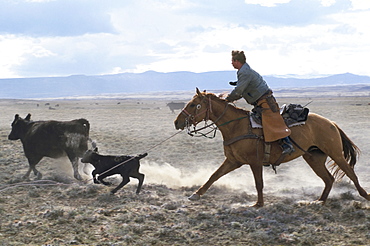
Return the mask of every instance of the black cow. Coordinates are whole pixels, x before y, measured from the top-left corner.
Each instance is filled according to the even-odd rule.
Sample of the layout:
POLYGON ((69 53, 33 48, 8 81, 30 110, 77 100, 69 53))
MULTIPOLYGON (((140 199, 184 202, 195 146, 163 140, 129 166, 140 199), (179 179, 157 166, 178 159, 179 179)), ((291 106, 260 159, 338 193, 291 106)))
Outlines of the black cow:
POLYGON ((28 160, 29 164, 29 169, 23 178, 27 179, 32 171, 37 175, 37 179, 41 179, 42 175, 35 167, 38 162, 44 157, 58 158, 64 156, 68 156, 69 160, 71 161, 74 172, 74 177, 78 180, 82 180, 82 179, 78 171, 78 157, 81 157, 88 148, 88 145, 90 125, 86 119, 78 119, 70 121, 31 121, 31 114, 28 114, 24 120, 17 113, 12 124, 12 129, 8 137, 9 140, 16 140, 20 139, 23 145, 24 153, 28 160))
POLYGON ((139 160, 147 156, 147 152, 141 155, 135 156, 130 156, 126 155, 120 156, 100 155, 98 152, 98 148, 93 143, 93 149, 87 150, 83 156, 81 160, 82 163, 88 163, 92 164, 95 168, 92 173, 94 183, 98 184, 101 183, 105 185, 111 185, 111 183, 104 181, 104 178, 117 174, 121 175, 123 180, 118 186, 111 191, 112 194, 116 193, 116 192, 130 181, 130 176, 139 180, 138 186, 135 194, 139 194, 144 180, 144 174, 139 173, 140 164, 139 160), (97 179, 95 175, 99 175, 97 179))
POLYGON ((170 109, 172 113, 175 113, 174 110, 180 110, 184 108, 185 104, 184 102, 169 102, 171 103, 167 103, 167 105, 170 109))

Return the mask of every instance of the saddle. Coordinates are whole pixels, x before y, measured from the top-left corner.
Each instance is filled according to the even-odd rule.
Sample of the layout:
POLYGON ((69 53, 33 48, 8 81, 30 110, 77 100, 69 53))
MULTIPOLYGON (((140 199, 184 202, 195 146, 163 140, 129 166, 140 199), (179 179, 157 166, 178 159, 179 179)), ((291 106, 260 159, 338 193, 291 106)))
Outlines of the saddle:
MULTIPOLYGON (((288 105, 284 104, 280 109, 280 113, 284 120, 286 125, 289 127, 304 124, 308 117, 309 109, 298 104, 290 104, 288 105)), ((251 117, 251 122, 252 128, 262 128, 262 108, 255 106, 252 110, 250 117, 251 117)), ((269 160, 270 158, 271 144, 265 143, 264 157, 263 160, 264 166, 270 166, 269 160)), ((276 166, 279 166, 283 160, 286 155, 281 155, 275 163, 271 163, 273 169, 276 174, 276 166)))
MULTIPOLYGON (((284 104, 280 109, 280 113, 282 116, 287 126, 289 127, 302 124, 306 121, 309 113, 309 109, 306 107, 304 107, 299 104, 290 104, 288 105, 284 104)), ((252 109, 251 116, 252 120, 257 124, 261 126, 262 126, 262 108, 257 106, 256 106, 252 109)))

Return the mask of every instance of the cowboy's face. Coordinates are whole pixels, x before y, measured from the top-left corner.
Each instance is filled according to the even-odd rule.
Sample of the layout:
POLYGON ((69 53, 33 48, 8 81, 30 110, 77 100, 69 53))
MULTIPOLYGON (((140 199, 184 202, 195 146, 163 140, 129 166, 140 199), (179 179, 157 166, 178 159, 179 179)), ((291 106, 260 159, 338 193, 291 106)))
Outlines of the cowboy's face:
POLYGON ((235 69, 240 69, 242 65, 240 61, 232 59, 232 63, 231 63, 235 69))

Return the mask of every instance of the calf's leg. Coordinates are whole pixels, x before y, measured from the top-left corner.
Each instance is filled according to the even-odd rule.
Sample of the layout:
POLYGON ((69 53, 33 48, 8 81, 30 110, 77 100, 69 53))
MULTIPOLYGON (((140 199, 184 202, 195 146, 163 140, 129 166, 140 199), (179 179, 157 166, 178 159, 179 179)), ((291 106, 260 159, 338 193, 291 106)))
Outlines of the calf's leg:
POLYGON ((111 194, 114 194, 115 193, 125 185, 130 182, 129 176, 127 175, 122 175, 121 173, 121 175, 123 179, 121 183, 115 188, 111 191, 111 194))
POLYGON ((143 184, 144 179, 145 175, 138 172, 134 173, 133 172, 130 176, 134 178, 137 178, 139 181, 138 186, 136 192, 136 194, 139 194, 142 186, 143 184))
POLYGON ((104 177, 105 178, 109 175, 103 174, 104 175, 99 175, 97 179, 96 176, 96 175, 100 174, 96 172, 96 171, 95 169, 92 173, 93 179, 95 184, 100 184, 100 183, 104 185, 108 186, 112 185, 112 183, 104 181, 104 177))

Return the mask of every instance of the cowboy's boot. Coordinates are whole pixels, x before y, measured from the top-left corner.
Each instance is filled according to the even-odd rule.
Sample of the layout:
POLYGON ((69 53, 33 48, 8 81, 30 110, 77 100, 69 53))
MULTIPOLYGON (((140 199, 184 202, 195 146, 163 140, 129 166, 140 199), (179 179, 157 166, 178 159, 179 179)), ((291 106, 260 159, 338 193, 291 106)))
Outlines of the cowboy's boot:
POLYGON ((282 155, 285 155, 293 153, 295 150, 292 143, 291 142, 289 138, 290 137, 286 137, 282 139, 282 146, 283 150, 282 151, 282 155))

